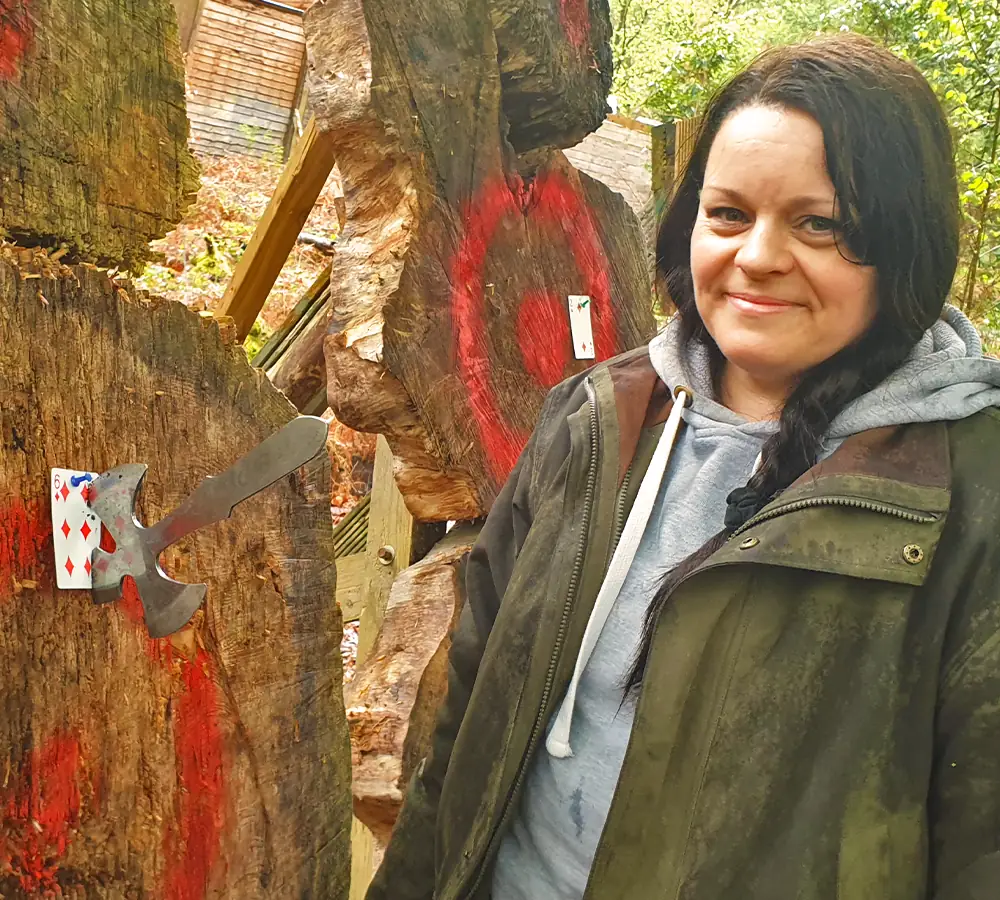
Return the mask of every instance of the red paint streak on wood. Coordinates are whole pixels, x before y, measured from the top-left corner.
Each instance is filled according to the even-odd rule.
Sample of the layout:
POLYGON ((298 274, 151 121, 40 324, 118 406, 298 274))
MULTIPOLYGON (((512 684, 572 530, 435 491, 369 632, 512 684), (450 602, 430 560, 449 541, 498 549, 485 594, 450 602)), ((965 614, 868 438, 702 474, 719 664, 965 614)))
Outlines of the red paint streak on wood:
POLYGON ((0 872, 7 871, 17 879, 22 890, 31 895, 51 896, 61 894, 57 880, 60 860, 64 857, 71 840, 71 834, 79 826, 81 811, 81 751, 78 736, 71 732, 57 732, 32 751, 25 768, 0 803, 3 818, 0 833, 0 872))
POLYGON ((564 32, 572 45, 577 49, 581 49, 589 43, 591 26, 588 0, 560 0, 560 19, 564 32))
POLYGON ((526 369, 541 387, 551 388, 563 379, 568 362, 571 337, 566 314, 566 304, 553 292, 536 292, 526 295, 518 311, 517 330, 518 342, 526 369), (544 346, 548 352, 538 352, 544 346))
POLYGON ((11 80, 19 74, 21 61, 31 43, 33 35, 33 20, 25 8, 24 0, 0 0, 0 80, 11 80))
POLYGON ((201 648, 193 660, 181 662, 184 691, 175 703, 174 736, 181 789, 177 798, 178 817, 176 827, 167 830, 164 840, 165 856, 168 860, 165 900, 201 900, 205 897, 213 868, 219 856, 223 819, 226 775, 222 744, 214 663, 209 653, 201 648))
MULTIPOLYGON (((455 334, 455 351, 459 373, 468 392, 470 407, 490 469, 498 484, 507 478, 529 436, 505 420, 496 396, 488 350, 487 325, 483 313, 483 270, 491 242, 501 221, 518 215, 539 221, 543 233, 568 241, 580 278, 580 286, 572 292, 591 296, 596 358, 601 361, 615 354, 617 347, 617 333, 612 306, 608 262, 590 210, 579 189, 559 172, 542 172, 527 189, 517 181, 512 188, 503 177, 485 183, 467 208, 465 230, 451 265, 451 311, 455 334)), ((532 354, 547 358, 532 361, 530 371, 550 374, 559 367, 560 356, 566 350, 548 342, 537 341, 528 348, 532 354)), ((520 348, 525 352, 525 338, 519 335, 520 348)))
MULTIPOLYGON (((135 580, 129 575, 123 581, 121 599, 115 606, 128 621, 142 628, 147 656, 168 671, 180 665, 182 692, 173 703, 174 744, 179 790, 175 801, 176 821, 167 823, 163 837, 166 868, 165 900, 204 900, 211 875, 220 853, 227 772, 220 721, 215 664, 210 654, 201 647, 192 661, 176 654, 169 638, 151 639, 145 629, 143 607, 135 580)), ((115 546, 113 537, 102 527, 101 548, 112 553, 115 546)))
POLYGON ((52 525, 48 509, 40 503, 16 499, 0 506, 0 601, 9 596, 15 579, 19 582, 28 579, 35 580, 43 587, 52 583, 52 525))

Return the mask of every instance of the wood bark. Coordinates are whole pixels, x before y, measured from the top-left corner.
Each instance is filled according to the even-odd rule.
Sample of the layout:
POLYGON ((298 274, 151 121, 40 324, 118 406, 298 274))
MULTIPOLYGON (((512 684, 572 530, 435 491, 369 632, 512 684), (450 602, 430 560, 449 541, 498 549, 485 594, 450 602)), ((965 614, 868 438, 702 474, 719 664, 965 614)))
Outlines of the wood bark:
MULTIPOLYGON (((570 294, 590 297, 598 360, 641 343, 655 331, 641 229, 622 197, 575 170, 558 150, 526 148, 566 127, 569 116, 545 110, 550 133, 536 122, 518 157, 507 139, 506 98, 527 96, 500 69, 513 64, 515 46, 505 56, 498 39, 526 33, 532 21, 547 22, 550 44, 561 26, 568 46, 568 26, 545 0, 508 7, 496 0, 320 0, 306 13, 310 99, 319 125, 330 131, 344 184, 349 216, 332 264, 330 330, 325 340, 330 404, 339 419, 355 429, 385 433, 396 456, 396 480, 413 515, 420 520, 469 519, 487 510, 523 446, 549 387, 594 362, 576 358, 567 315, 570 294)), ((601 42, 597 58, 606 56, 607 8, 600 1, 589 5, 588 34, 601 42)), ((593 119, 591 101, 570 95, 577 122, 593 119)))
POLYGON ((0 551, 0 897, 56 896, 180 900, 346 897, 349 866, 349 750, 341 691, 341 617, 336 605, 329 508, 330 468, 325 454, 237 508, 230 519, 199 532, 164 553, 163 565, 175 579, 208 583, 207 601, 190 626, 167 640, 149 640, 133 585, 122 602, 96 608, 88 592, 56 590, 48 470, 55 466, 99 471, 129 461, 150 466, 139 501, 139 519, 148 525, 176 506, 207 475, 220 472, 296 414, 261 373, 248 367, 241 348, 210 318, 201 318, 179 303, 147 298, 92 267, 63 268, 22 249, 20 267, 0 259, 0 551))
POLYGON ((54 247, 66 243, 79 258, 138 269, 147 254, 148 241, 165 235, 180 219, 198 190, 197 166, 187 146, 188 124, 185 111, 184 78, 176 14, 170 0, 106 0, 100 4, 78 0, 0 0, 0 226, 20 241, 54 247))
POLYGON ((447 656, 450 645, 450 634, 457 623, 463 603, 462 583, 465 561, 479 529, 459 526, 442 539, 423 559, 403 571, 393 583, 378 636, 367 658, 359 665, 345 692, 352 752, 354 813, 382 843, 387 841, 397 817, 408 782, 429 748, 437 712, 447 690, 447 656))

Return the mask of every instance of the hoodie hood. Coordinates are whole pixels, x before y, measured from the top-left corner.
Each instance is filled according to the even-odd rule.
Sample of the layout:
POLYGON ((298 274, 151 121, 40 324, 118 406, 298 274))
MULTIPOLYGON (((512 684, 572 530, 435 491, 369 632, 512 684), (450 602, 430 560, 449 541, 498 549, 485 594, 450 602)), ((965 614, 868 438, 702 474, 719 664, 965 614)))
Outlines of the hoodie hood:
MULTIPOLYGON (((1000 407, 1000 361, 983 356, 981 339, 969 319, 955 307, 947 305, 941 317, 922 337, 904 363, 877 387, 851 403, 835 418, 826 437, 824 455, 831 453, 849 436, 872 428, 921 422, 960 420, 989 407, 1000 407)), ((748 421, 713 399, 708 350, 702 345, 693 343, 685 354, 680 345, 680 322, 676 317, 650 342, 650 359, 657 374, 672 390, 679 385, 688 385, 695 394, 689 424, 698 427, 702 417, 720 423, 746 427, 748 421)), ((775 423, 754 423, 769 432, 775 431, 775 423)))

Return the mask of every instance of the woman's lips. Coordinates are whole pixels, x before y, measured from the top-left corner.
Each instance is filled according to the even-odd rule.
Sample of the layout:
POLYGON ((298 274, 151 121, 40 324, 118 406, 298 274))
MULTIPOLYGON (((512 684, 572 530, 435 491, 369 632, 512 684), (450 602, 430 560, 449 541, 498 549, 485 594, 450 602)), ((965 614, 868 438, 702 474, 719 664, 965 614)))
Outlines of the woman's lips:
POLYGON ((794 308, 798 305, 792 303, 767 296, 737 293, 726 293, 725 297, 738 311, 748 314, 759 315, 779 313, 794 308))

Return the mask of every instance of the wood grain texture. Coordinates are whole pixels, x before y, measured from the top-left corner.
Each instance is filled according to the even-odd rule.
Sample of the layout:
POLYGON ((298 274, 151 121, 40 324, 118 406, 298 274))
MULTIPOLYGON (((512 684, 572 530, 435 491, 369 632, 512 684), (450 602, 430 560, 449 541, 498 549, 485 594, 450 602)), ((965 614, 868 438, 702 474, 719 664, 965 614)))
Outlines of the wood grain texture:
POLYGON ((187 146, 188 124, 185 114, 184 81, 176 15, 170 0, 149 0, 138 5, 130 0, 107 0, 99 4, 78 0, 4 0, 2 18, 4 58, 0 66, 0 226, 23 241, 52 246, 65 242, 82 258, 138 269, 147 254, 148 241, 161 237, 177 223, 194 198, 198 187, 196 164, 187 146), (16 52, 9 54, 7 37, 16 36, 16 52))
POLYGON ((336 605, 329 508, 330 468, 325 454, 237 508, 229 520, 201 531, 165 552, 164 567, 177 579, 208 583, 207 602, 188 628, 167 640, 148 640, 134 591, 110 607, 94 607, 88 592, 55 590, 48 489, 50 466, 102 470, 125 461, 150 465, 138 509, 149 525, 179 503, 207 475, 221 471, 296 415, 294 410, 213 320, 199 317, 178 303, 140 297, 129 285, 88 267, 31 270, 0 261, 0 551, 0 895, 11 898, 59 895, 120 900, 141 896, 177 900, 346 897, 349 868, 349 752, 341 691, 341 618, 336 605))
MULTIPOLYGON (((304 22, 309 53, 309 94, 318 123, 331 134, 347 197, 347 222, 332 264, 330 330, 325 340, 329 401, 338 418, 352 427, 385 434, 396 456, 396 479, 410 511, 420 521, 473 518, 487 510, 526 440, 549 387, 592 363, 575 358, 569 328, 568 295, 591 296, 598 359, 640 344, 655 332, 642 234, 636 217, 622 198, 574 169, 560 152, 541 148, 517 156, 507 138, 499 35, 516 33, 518 18, 549 22, 551 35, 563 20, 542 0, 506 11, 486 0, 320 0, 307 11, 304 22)), ((589 35, 596 40, 606 31, 606 9, 596 2, 587 7, 589 35)), ((578 0, 565 0, 573 22, 582 22, 578 0)))

